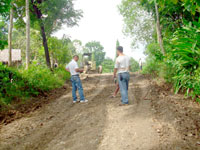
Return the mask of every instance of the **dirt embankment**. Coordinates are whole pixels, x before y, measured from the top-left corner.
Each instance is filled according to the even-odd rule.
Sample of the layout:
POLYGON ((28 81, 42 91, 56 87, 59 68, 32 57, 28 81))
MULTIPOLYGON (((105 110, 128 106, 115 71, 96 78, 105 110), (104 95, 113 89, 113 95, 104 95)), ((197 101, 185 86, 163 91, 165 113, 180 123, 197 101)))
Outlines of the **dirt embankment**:
POLYGON ((71 89, 69 81, 67 81, 65 85, 62 87, 58 89, 53 90, 49 92, 45 93, 42 94, 37 97, 33 97, 28 100, 24 101, 21 101, 13 102, 11 105, 4 109, 0 109, 0 128, 4 125, 6 125, 12 122, 17 119, 19 119, 28 114, 35 111, 45 105, 67 93, 69 93, 71 89))
POLYGON ((130 105, 126 106, 119 106, 120 102, 120 95, 113 99, 109 97, 114 90, 115 86, 112 79, 112 75, 91 75, 83 81, 84 90, 89 103, 83 104, 72 104, 71 92, 68 90, 59 98, 56 97, 35 111, 31 111, 22 117, 6 125, 2 126, 0 133, 0 150, 81 150, 166 150, 196 150, 200 149, 199 127, 200 109, 199 105, 190 100, 186 100, 180 95, 175 95, 166 88, 157 85, 149 78, 145 76, 137 74, 131 75, 129 94, 130 105))
POLYGON ((196 102, 190 99, 184 98, 184 95, 178 94, 175 95, 169 87, 164 84, 159 85, 155 82, 151 80, 151 89, 147 96, 151 101, 152 108, 154 109, 155 122, 160 125, 159 126, 158 131, 160 137, 160 141, 163 143, 162 148, 167 150, 168 149, 172 149, 183 150, 187 149, 190 150, 199 150, 200 148, 200 105, 196 102))

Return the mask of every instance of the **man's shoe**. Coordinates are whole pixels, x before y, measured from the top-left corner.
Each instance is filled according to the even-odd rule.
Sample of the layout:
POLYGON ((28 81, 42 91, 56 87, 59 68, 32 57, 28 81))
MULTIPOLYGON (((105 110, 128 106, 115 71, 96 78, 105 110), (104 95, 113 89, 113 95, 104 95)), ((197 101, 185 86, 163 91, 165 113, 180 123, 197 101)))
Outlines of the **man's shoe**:
POLYGON ((80 103, 87 103, 89 101, 87 100, 81 100, 80 103))
POLYGON ((77 103, 77 101, 73 101, 73 104, 77 103))

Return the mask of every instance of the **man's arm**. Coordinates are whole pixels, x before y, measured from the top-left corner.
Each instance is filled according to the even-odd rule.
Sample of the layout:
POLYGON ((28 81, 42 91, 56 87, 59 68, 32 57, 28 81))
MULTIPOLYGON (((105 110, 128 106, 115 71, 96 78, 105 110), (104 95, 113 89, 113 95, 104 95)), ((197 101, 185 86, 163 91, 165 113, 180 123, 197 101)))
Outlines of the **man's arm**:
POLYGON ((81 73, 83 73, 84 70, 79 68, 78 64, 76 62, 75 67, 75 71, 81 73))
POLYGON ((65 70, 68 72, 70 72, 69 67, 67 64, 65 70))
POLYGON ((116 60, 115 64, 114 68, 115 66, 114 71, 113 77, 116 78, 116 76, 119 66, 118 61, 116 60))
POLYGON ((74 70, 76 71, 77 72, 81 73, 85 70, 78 68, 74 70))
POLYGON ((118 69, 116 68, 114 69, 114 73, 113 77, 116 78, 116 74, 118 69))

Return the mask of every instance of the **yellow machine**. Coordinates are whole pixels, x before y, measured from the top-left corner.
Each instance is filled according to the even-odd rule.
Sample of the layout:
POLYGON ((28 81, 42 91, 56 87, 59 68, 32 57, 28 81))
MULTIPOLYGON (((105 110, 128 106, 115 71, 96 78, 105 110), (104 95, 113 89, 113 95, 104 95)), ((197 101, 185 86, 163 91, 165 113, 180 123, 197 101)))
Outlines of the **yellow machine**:
POLYGON ((84 53, 82 58, 82 62, 84 69, 84 73, 88 74, 92 73, 96 74, 94 73, 102 73, 102 66, 99 66, 97 69, 96 62, 97 61, 92 61, 92 53, 84 53))

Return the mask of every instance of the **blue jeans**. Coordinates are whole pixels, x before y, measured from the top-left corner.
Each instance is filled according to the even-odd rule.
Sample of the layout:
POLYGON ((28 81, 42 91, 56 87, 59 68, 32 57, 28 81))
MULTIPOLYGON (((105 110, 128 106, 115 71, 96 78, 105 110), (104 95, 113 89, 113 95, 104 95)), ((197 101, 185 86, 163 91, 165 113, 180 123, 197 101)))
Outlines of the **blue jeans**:
POLYGON ((121 98, 122 104, 128 104, 129 103, 128 98, 128 89, 130 77, 130 74, 127 72, 123 72, 125 73, 119 73, 118 76, 118 80, 120 88, 121 98))
POLYGON ((82 84, 79 76, 73 76, 71 77, 72 87, 72 91, 73 101, 77 101, 77 97, 76 94, 77 88, 79 93, 79 94, 81 102, 82 101, 86 100, 85 99, 84 95, 83 90, 82 84))

